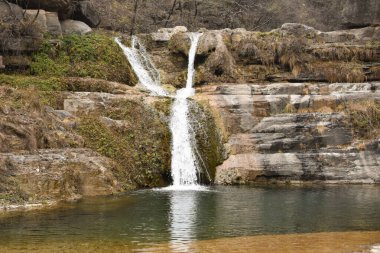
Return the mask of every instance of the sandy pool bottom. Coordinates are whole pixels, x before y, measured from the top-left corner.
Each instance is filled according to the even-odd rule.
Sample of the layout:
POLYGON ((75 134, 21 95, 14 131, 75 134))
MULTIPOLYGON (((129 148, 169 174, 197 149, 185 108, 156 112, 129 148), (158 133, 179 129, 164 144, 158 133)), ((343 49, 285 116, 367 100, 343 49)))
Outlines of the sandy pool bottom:
POLYGON ((34 242, 29 245, 27 241, 16 244, 8 244, 2 240, 0 243, 0 252, 37 252, 41 253, 54 252, 125 252, 193 252, 248 252, 253 253, 257 252, 262 253, 324 253, 380 253, 380 231, 370 231, 366 232, 338 232, 318 233, 279 235, 269 235, 227 238, 195 241, 188 243, 176 241, 174 242, 141 246, 123 242, 110 240, 99 240, 87 241, 73 240, 67 241, 63 240, 55 242, 42 243, 34 242))

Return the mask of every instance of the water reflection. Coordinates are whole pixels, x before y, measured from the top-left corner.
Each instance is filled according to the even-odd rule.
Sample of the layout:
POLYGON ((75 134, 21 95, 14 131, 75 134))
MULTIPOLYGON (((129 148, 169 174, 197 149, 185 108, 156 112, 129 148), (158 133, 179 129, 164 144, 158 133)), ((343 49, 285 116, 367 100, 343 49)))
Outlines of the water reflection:
POLYGON ((197 210, 197 191, 171 191, 170 208, 170 232, 171 236, 170 247, 173 252, 190 252, 190 243, 196 239, 196 230, 197 210))
POLYGON ((24 249, 19 252, 27 252, 31 249, 54 242, 58 243, 93 242, 107 242, 125 247, 144 249, 149 252, 158 245, 166 244, 170 249, 163 252, 190 252, 199 241, 230 237, 240 237, 256 235, 264 235, 342 231, 380 231, 380 186, 334 186, 330 187, 265 187, 261 188, 243 187, 215 187, 208 191, 179 191, 165 190, 155 191, 147 190, 133 192, 123 196, 87 199, 56 210, 27 213, 0 219, 0 252, 8 252, 1 249, 1 245, 6 246, 10 249, 24 249))

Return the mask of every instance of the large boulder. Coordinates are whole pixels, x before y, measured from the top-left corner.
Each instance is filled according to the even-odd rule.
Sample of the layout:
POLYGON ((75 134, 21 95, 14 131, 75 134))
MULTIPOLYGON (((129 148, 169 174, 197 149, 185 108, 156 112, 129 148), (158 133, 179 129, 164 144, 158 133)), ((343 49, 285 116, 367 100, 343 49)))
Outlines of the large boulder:
POLYGON ((355 28, 359 28, 368 26, 372 24, 380 23, 380 2, 377 0, 342 0, 343 4, 341 24, 343 28, 350 29, 355 28))
POLYGON ((100 17, 93 6, 89 1, 77 0, 10 0, 10 1, 20 6, 25 9, 39 9, 51 12, 57 12, 61 20, 70 19, 74 19, 82 21, 92 27, 97 27, 100 23, 100 17))
POLYGON ((92 30, 88 25, 83 22, 75 20, 69 20, 71 19, 61 22, 61 25, 62 31, 64 35, 75 34, 83 35, 88 33, 92 32, 92 30))
POLYGON ((100 24, 101 20, 100 17, 93 7, 90 1, 81 1, 76 8, 76 10, 72 16, 73 19, 82 21, 83 22, 87 24, 91 27, 96 27, 100 24))
POLYGON ((59 36, 62 35, 62 31, 60 22, 58 16, 59 15, 55 12, 46 12, 46 23, 47 29, 51 35, 59 36))
POLYGON ((14 4, 3 2, 5 1, 0 1, 0 21, 5 22, 12 19, 22 19, 23 17, 23 12, 22 8, 14 4))
POLYGON ((70 0, 9 0, 9 2, 12 2, 17 4, 24 8, 33 9, 41 9, 49 11, 58 12, 68 12, 72 8, 75 6, 76 1, 70 0))

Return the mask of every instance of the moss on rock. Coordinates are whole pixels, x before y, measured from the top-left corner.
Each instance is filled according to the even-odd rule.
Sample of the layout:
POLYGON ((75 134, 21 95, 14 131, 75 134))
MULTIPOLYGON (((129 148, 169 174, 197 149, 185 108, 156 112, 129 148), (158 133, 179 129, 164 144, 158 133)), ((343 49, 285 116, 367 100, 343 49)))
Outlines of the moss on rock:
POLYGON ((192 120, 191 122, 192 128, 194 131, 194 139, 196 146, 196 153, 199 164, 203 168, 202 175, 202 181, 213 182, 215 177, 216 167, 221 164, 224 160, 224 154, 223 137, 221 132, 216 125, 215 121, 209 109, 205 105, 192 101, 190 105, 190 111, 192 120))
POLYGON ((139 102, 126 100, 115 102, 103 115, 112 120, 117 121, 122 121, 122 126, 120 127, 109 125, 102 121, 100 115, 95 115, 83 116, 78 130, 85 140, 86 146, 112 159, 118 163, 118 169, 116 172, 121 180, 125 181, 126 185, 135 184, 140 187, 154 187, 167 185, 170 172, 170 133, 165 123, 161 121, 157 111, 148 108, 139 102))
POLYGON ((111 81, 115 81, 125 83, 129 85, 135 85, 137 81, 136 77, 128 61, 121 50, 111 37, 95 33, 85 35, 72 35, 64 36, 62 40, 52 42, 51 40, 46 39, 40 51, 34 54, 31 66, 31 73, 35 75, 54 76, 66 76, 87 77, 98 78, 111 81))

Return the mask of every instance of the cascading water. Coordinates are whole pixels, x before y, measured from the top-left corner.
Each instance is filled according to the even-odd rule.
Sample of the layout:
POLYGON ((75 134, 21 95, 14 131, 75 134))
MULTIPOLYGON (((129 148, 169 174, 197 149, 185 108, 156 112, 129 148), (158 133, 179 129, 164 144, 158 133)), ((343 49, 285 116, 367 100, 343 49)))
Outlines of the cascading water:
POLYGON ((172 116, 170 124, 173 139, 172 144, 172 158, 171 171, 173 182, 172 188, 177 189, 185 187, 197 187, 197 173, 199 172, 196 159, 192 145, 191 138, 189 118, 189 106, 187 98, 195 94, 195 90, 193 89, 194 69, 194 62, 198 44, 201 34, 199 33, 190 33, 189 36, 191 41, 191 45, 189 53, 188 72, 186 87, 177 91, 172 109, 172 116))
POLYGON ((132 36, 131 47, 127 47, 121 42, 120 38, 115 38, 116 43, 121 47, 124 53, 128 59, 141 84, 153 94, 151 95, 163 96, 167 96, 168 94, 161 86, 160 76, 158 70, 154 66, 145 48, 136 36, 132 36))
MULTIPOLYGON (((197 48, 199 40, 202 34, 198 33, 189 33, 189 37, 191 41, 191 45, 189 53, 188 72, 186 87, 177 91, 172 108, 172 112, 170 124, 170 128, 172 135, 172 157, 171 172, 173 181, 173 185, 169 189, 176 190, 201 189, 197 183, 197 175, 199 172, 197 161, 192 142, 191 128, 189 120, 189 103, 187 99, 196 93, 193 88, 194 74, 195 72, 194 65, 197 48)), ((139 79, 140 83, 155 95, 164 96, 169 96, 165 90, 161 88, 159 74, 149 57, 144 47, 139 41, 137 37, 133 36, 131 47, 127 47, 121 43, 119 38, 114 39, 121 48, 122 48, 132 67, 139 79)))

